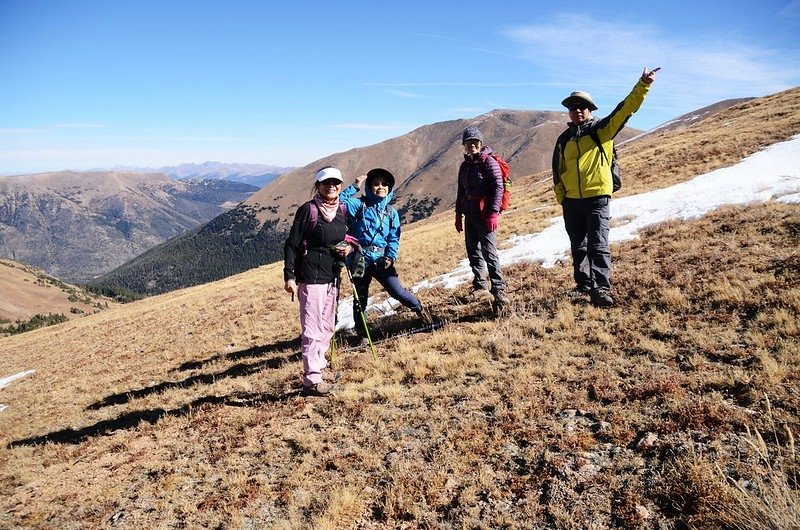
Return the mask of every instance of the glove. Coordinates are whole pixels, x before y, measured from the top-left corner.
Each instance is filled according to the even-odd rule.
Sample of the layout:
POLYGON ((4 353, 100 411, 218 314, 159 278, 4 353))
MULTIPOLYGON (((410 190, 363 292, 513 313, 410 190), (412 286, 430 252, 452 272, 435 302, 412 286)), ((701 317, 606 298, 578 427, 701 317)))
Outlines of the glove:
POLYGON ((462 216, 461 214, 456 214, 455 223, 455 228, 458 233, 460 233, 463 231, 463 227, 462 216))
POLYGON ((387 269, 393 265, 393 260, 387 256, 383 256, 377 261, 377 265, 379 269, 387 269))
POLYGON ((493 232, 497 229, 498 225, 498 214, 493 212, 485 220, 485 224, 486 228, 489 232, 493 232))

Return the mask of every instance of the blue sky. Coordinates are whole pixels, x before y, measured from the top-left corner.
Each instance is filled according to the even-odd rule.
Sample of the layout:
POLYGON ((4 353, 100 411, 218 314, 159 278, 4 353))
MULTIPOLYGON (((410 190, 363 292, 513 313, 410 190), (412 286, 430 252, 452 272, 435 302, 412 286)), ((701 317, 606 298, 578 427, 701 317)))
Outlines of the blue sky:
POLYGON ((644 130, 723 99, 765 95, 800 85, 800 0, 705 2, 609 2, 537 3, 530 0, 486 3, 384 2, 170 1, 0 0, 0 175, 131 165, 154 167, 209 160, 301 166, 329 154, 380 142, 429 123, 476 116, 497 108, 563 111, 559 103, 572 89, 591 91, 602 116, 627 94, 645 65, 663 67, 644 106, 628 124, 644 130))

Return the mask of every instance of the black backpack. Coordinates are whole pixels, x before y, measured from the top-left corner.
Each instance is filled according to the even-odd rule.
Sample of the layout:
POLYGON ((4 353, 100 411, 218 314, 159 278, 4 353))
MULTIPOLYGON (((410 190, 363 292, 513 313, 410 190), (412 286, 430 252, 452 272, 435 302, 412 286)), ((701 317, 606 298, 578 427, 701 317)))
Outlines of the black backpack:
MULTIPOLYGON (((612 177, 612 193, 616 192, 622 188, 620 169, 617 152, 615 143, 612 147, 612 158, 610 162, 610 165, 612 177)), ((595 129, 590 129, 589 134, 600 150, 602 159, 608 163, 607 157, 600 140, 595 129)), ((560 140, 562 155, 562 157, 566 143, 571 139, 566 135, 562 135, 560 140)))

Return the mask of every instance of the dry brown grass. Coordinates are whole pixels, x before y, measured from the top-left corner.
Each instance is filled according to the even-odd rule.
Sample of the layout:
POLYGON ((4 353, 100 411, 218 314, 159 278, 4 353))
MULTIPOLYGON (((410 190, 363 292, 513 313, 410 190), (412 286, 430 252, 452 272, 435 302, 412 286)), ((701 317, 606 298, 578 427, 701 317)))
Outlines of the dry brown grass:
MULTIPOLYGON (((451 322, 444 330, 381 343, 378 364, 365 349, 338 353, 346 378, 341 392, 327 401, 300 398, 296 308, 281 290, 281 269, 273 264, 221 281, 148 299, 56 326, 0 340, 0 377, 31 369, 37 372, 0 390, 0 402, 10 405, 0 416, 0 528, 526 528, 593 529, 743 528, 752 509, 734 510, 736 500, 746 479, 771 484, 785 473, 784 494, 797 506, 794 459, 771 466, 746 443, 747 430, 772 433, 757 448, 773 457, 798 433, 798 322, 800 314, 800 262, 797 251, 800 211, 797 206, 769 204, 725 209, 689 224, 671 222, 648 230, 640 239, 614 248, 617 307, 603 311, 564 296, 572 273, 565 263, 549 269, 526 263, 506 269, 512 302, 508 316, 495 320, 487 304, 457 302, 467 288, 421 293, 425 301, 451 322)), ((399 268, 407 285, 453 268, 463 256, 462 241, 453 230, 451 216, 442 215, 406 229, 399 268)), ((540 229, 556 213, 547 184, 532 176, 515 184, 515 209, 505 214, 500 237, 540 229)), ((384 320, 386 329, 409 321, 407 312, 384 320)))
POLYGON ((76 286, 66 284, 36 268, 6 259, 0 259, 0 291, 3 295, 0 299, 0 336, 3 336, 3 330, 15 325, 17 321, 26 322, 35 315, 60 314, 69 319, 80 318, 88 314, 96 313, 119 304, 105 297, 96 295, 76 286))

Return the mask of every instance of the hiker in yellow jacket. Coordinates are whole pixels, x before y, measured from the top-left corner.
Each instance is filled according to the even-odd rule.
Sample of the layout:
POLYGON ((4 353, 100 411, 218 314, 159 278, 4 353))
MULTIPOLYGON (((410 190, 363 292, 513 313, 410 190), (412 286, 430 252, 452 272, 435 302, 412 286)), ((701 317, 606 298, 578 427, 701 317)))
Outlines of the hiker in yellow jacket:
POLYGON ((562 206, 565 227, 570 239, 574 277, 576 284, 573 294, 588 293, 593 304, 600 307, 609 307, 614 303, 610 293, 611 258, 608 240, 610 213, 609 203, 613 188, 611 165, 614 138, 622 129, 628 120, 642 105, 659 68, 648 71, 646 66, 643 73, 631 92, 607 117, 595 121, 591 112, 598 109, 588 92, 580 91, 572 92, 561 104, 568 109, 570 120, 569 126, 556 141, 552 162, 554 189, 557 200, 562 206))

